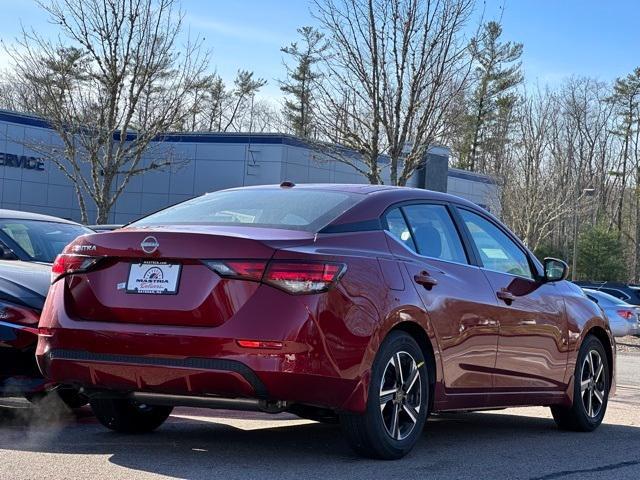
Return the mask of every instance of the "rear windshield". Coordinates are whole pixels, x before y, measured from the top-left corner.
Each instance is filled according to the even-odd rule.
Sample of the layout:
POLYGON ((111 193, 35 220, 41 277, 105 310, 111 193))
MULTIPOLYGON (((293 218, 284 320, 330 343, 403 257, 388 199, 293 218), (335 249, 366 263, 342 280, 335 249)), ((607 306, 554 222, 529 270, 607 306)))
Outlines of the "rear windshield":
POLYGON ((350 208, 363 198, 361 194, 331 191, 273 188, 275 189, 252 189, 221 191, 201 196, 159 211, 131 224, 133 226, 198 224, 215 225, 240 225, 297 230, 316 232, 350 208))
POLYGON ((597 303, 601 305, 616 305, 623 306, 628 305, 626 302, 607 293, 601 291, 593 290, 586 290, 588 296, 597 303))

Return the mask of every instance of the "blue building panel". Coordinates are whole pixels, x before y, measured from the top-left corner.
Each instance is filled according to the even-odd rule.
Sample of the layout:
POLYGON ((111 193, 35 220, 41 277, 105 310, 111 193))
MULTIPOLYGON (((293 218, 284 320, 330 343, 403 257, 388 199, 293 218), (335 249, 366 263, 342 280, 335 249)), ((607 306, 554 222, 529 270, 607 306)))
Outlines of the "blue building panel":
MULTIPOLYGON (((220 133, 174 133, 164 135, 152 142, 143 159, 144 165, 170 160, 171 166, 132 177, 110 213, 109 223, 124 223, 166 206, 183 201, 201 194, 226 188, 248 185, 275 184, 288 180, 298 183, 367 183, 367 179, 347 164, 291 135, 274 134, 220 133)), ((10 208, 56 215, 77 220, 81 218, 73 182, 41 151, 57 150, 61 155, 64 150, 61 140, 43 119, 13 112, 0 111, 0 208, 10 208), (4 161, 3 155, 10 155, 9 161, 4 161)), ((418 172, 408 181, 408 186, 424 188, 426 184, 445 187, 450 192, 487 206, 499 215, 498 184, 489 177, 453 169, 425 172, 430 166, 427 160, 427 167, 418 172), (445 175, 439 182, 426 182, 427 175, 445 175)), ((95 219, 96 209, 89 196, 84 194, 90 222, 95 219)), ((448 159, 448 149, 434 146, 427 155, 444 156, 448 159)), ((388 184, 388 166, 381 156, 383 178, 388 184)), ((357 154, 344 150, 355 161, 359 160, 357 154)), ((114 190, 123 181, 120 176, 113 186, 114 190)), ((82 168, 87 179, 88 165, 83 163, 82 168)))

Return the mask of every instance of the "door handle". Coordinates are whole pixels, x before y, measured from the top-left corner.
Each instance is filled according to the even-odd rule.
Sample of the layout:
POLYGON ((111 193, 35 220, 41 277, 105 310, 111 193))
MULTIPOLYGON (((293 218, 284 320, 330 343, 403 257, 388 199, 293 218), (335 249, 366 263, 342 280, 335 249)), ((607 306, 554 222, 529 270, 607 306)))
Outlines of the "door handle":
POLYGON ((511 305, 513 301, 515 301, 516 297, 515 295, 507 290, 501 290, 497 292, 496 291, 496 296, 500 299, 504 301, 507 305, 511 305))
POLYGON ((414 281, 419 284, 423 286, 426 290, 431 290, 433 286, 437 285, 438 281, 433 277, 429 275, 427 271, 422 271, 421 273, 414 276, 414 281))

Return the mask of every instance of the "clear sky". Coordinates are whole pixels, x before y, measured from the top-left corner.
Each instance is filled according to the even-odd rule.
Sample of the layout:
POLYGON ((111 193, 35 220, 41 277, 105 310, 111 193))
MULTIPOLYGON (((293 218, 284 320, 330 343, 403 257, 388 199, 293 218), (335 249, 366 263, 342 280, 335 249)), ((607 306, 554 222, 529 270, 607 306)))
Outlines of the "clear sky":
MULTIPOLYGON (((478 2, 477 19, 484 9, 484 19, 495 19, 501 15, 505 39, 524 43, 523 63, 528 82, 553 85, 570 75, 591 76, 607 81, 626 74, 640 64, 640 0, 487 0, 478 2)), ((315 23, 307 0, 182 0, 182 7, 192 34, 202 34, 213 53, 213 67, 226 79, 232 79, 238 68, 249 69, 270 82, 262 93, 270 97, 280 96, 277 81, 283 74, 282 57, 279 48, 296 39, 296 27, 315 23)), ((0 0, 2 15, 0 19, 0 38, 9 43, 17 32, 20 22, 33 26, 43 33, 56 31, 46 21, 45 15, 29 0, 0 0)), ((3 53, 0 57, 0 65, 6 65, 6 59, 3 53)))

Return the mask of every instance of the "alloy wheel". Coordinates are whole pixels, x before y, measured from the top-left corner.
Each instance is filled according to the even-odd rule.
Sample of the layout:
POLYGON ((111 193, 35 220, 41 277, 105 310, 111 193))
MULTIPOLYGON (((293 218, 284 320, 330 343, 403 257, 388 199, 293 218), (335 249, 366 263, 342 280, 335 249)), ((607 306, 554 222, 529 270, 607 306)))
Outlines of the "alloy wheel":
POLYGON ((580 393, 585 411, 590 418, 596 418, 600 414, 604 404, 606 385, 604 370, 605 366, 602 358, 599 352, 595 350, 590 350, 585 357, 582 366, 580 389, 580 393))
POLYGON ((422 402, 422 381, 420 370, 422 364, 418 365, 413 356, 405 351, 398 351, 390 358, 384 370, 380 388, 380 410, 386 431, 394 440, 402 440, 408 437, 414 429, 418 420, 422 402))

